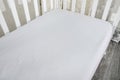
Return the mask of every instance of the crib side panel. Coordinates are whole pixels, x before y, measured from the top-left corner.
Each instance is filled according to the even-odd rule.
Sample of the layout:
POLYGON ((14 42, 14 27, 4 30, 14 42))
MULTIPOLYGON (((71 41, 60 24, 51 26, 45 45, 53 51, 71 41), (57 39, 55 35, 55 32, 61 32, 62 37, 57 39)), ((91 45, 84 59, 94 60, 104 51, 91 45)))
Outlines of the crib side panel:
POLYGON ((21 23, 20 22, 16 8, 14 0, 7 0, 8 2, 8 4, 10 8, 13 15, 13 17, 15 21, 16 27, 20 27, 21 23))
POLYGON ((113 0, 107 0, 107 2, 102 16, 102 19, 105 20, 107 19, 110 8, 113 0))
POLYGON ((30 19, 30 15, 28 7, 28 3, 27 0, 22 0, 24 10, 26 17, 27 22, 28 22, 32 19, 30 19))
POLYGON ((76 4, 76 0, 72 0, 71 9, 71 11, 75 12, 76 4))
POLYGON ((41 0, 42 12, 42 14, 46 14, 44 13, 47 12, 47 1, 45 0, 41 0))
POLYGON ((117 13, 116 12, 115 17, 113 21, 113 25, 115 28, 115 30, 118 25, 120 21, 120 8, 119 6, 117 13))
POLYGON ((33 0, 35 12, 36 17, 38 17, 40 14, 40 10, 39 12, 40 9, 40 5, 39 7, 40 2, 37 0, 33 0))
POLYGON ((3 31, 1 24, 0 26, 0 37, 4 36, 5 34, 3 31))
POLYGON ((98 4, 99 0, 93 0, 93 2, 91 12, 91 16, 94 17, 95 17, 98 4))
POLYGON ((67 8, 67 4, 68 6, 67 1, 68 0, 63 0, 63 9, 66 10, 67 8))
POLYGON ((97 15, 97 12, 99 8, 98 9, 98 4, 100 7, 100 1, 105 1, 104 5, 104 9, 99 11, 103 11, 99 14, 102 16, 98 17, 104 20, 108 21, 108 18, 111 16, 111 19, 113 15, 114 16, 114 19, 112 20, 113 26, 117 26, 117 23, 118 25, 120 19, 119 18, 120 11, 119 10, 115 13, 112 14, 112 16, 108 14, 110 14, 109 12, 111 11, 111 7, 112 3, 114 0, 48 0, 50 1, 46 0, 0 0, 1 1, 0 3, 2 3, 2 8, 1 5, 0 6, 1 7, 0 10, 0 19, 1 17, 0 22, 1 20, 0 24, 4 33, 7 33, 14 30, 22 25, 23 25, 30 21, 36 17, 40 16, 42 12, 42 14, 44 14, 49 11, 55 9, 60 9, 69 10, 73 12, 77 12, 76 9, 78 10, 76 5, 80 4, 79 5, 79 10, 78 12, 83 15, 87 15, 94 17, 98 16, 97 15), (90 5, 87 3, 90 2, 91 2, 90 5), (7 4, 7 6, 5 5, 4 7, 4 4, 7 4), (70 9, 67 8, 69 7, 70 9), (87 6, 89 5, 89 7, 87 6), (5 9, 6 7, 6 11, 5 9), (88 11, 86 10, 90 10, 88 11), (87 14, 85 13, 87 12, 87 14), (77 3, 78 2, 80 3, 77 3))
POLYGON ((2 11, 0 9, 0 24, 3 30, 3 31, 5 34, 9 32, 9 30, 7 24, 3 15, 2 11))
POLYGON ((81 14, 85 14, 86 4, 86 0, 82 0, 81 10, 81 14))

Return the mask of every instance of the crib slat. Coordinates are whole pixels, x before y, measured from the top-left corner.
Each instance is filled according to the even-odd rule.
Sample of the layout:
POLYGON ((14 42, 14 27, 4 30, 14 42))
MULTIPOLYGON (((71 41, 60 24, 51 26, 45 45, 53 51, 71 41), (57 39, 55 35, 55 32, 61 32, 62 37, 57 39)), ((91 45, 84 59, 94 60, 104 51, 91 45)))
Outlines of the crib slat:
POLYGON ((57 6, 57 4, 56 6, 57 2, 58 1, 54 0, 54 7, 56 10, 57 6))
POLYGON ((56 9, 60 8, 59 3, 60 3, 59 0, 55 0, 55 8, 58 8, 56 9))
POLYGON ((67 8, 67 0, 63 0, 63 9, 66 10, 67 8))
POLYGON ((95 17, 96 12, 99 0, 93 0, 92 8, 91 11, 92 9, 91 16, 94 17, 95 17))
POLYGON ((9 32, 9 30, 6 22, 3 15, 2 11, 0 9, 0 23, 5 34, 9 32))
POLYGON ((30 15, 29 11, 28 4, 27 0, 22 0, 23 6, 25 13, 27 22, 31 21, 30 20, 30 15))
POLYGON ((55 10, 57 7, 57 0, 54 0, 55 3, 54 4, 55 10))
POLYGON ((82 0, 81 12, 81 14, 84 14, 85 12, 86 4, 86 0, 82 0))
POLYGON ((39 11, 38 0, 33 0, 35 12, 36 17, 39 16, 39 11))
POLYGON ((51 10, 53 9, 53 0, 50 0, 51 10))
POLYGON ((4 0, 0 0, 0 4, 1 2, 0 7, 1 11, 5 11, 6 9, 5 5, 3 1, 4 0))
POLYGON ((106 20, 111 6, 113 0, 107 0, 107 1, 103 14, 102 19, 105 20, 106 20))
POLYGON ((21 25, 20 22, 16 8, 14 0, 7 0, 8 2, 8 4, 10 8, 13 15, 13 17, 15 21, 16 27, 19 27, 21 25))
POLYGON ((113 26, 115 26, 115 30, 117 26, 120 21, 120 6, 118 10, 118 11, 115 17, 113 22, 113 26))
POLYGON ((72 9, 70 9, 74 12, 75 12, 76 4, 76 0, 72 0, 72 9))
POLYGON ((58 0, 58 8, 61 9, 61 5, 59 4, 61 4, 61 0, 58 0))
POLYGON ((43 15, 46 11, 47 13, 47 4, 46 0, 41 0, 42 2, 42 13, 43 15))

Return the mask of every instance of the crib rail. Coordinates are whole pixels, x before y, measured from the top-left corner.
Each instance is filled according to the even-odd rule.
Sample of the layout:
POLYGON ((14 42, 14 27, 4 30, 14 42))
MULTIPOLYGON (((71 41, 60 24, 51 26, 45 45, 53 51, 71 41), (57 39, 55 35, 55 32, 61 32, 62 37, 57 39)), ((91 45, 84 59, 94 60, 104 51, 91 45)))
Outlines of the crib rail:
MULTIPOLYGON (((97 17, 96 15, 99 11, 99 7, 100 1, 104 1, 102 0, 0 0, 0 26, 3 31, 2 32, 4 32, 4 34, 5 34, 12 31, 16 29, 22 25, 25 25, 23 24, 27 23, 36 17, 40 16, 51 10, 56 9, 61 9, 68 10, 73 12, 77 12, 77 9, 79 13, 83 15, 88 15, 92 17, 97 17), (92 5, 91 5, 87 2, 92 2, 92 5), (89 6, 89 7, 86 6, 90 5, 89 6), (15 29, 10 29, 13 28, 15 29), (77 6, 78 5, 80 6, 77 6), (90 11, 87 11, 88 10, 90 11)), ((116 6, 118 7, 118 9, 117 11, 110 14, 109 14, 111 10, 112 6, 113 8, 115 4, 113 5, 114 0, 107 0, 104 6, 105 6, 103 11, 102 13, 101 11, 102 15, 101 19, 104 20, 109 21, 113 24, 114 28, 116 28, 120 20, 120 6, 116 6)), ((2 33, 0 32, 0 33, 1 35, 2 33)))

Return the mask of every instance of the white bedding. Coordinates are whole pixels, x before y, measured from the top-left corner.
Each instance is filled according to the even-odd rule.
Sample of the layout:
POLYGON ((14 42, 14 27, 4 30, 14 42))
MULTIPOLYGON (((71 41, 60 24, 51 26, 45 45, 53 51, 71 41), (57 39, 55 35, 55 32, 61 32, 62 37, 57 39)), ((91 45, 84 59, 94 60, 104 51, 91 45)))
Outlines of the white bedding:
POLYGON ((59 10, 55 10, 48 13, 40 17, 39 17, 13 32, 0 39, 0 80, 90 80, 95 72, 96 69, 99 64, 100 61, 111 38, 112 32, 112 26, 108 23, 104 21, 74 13, 66 11, 59 10))

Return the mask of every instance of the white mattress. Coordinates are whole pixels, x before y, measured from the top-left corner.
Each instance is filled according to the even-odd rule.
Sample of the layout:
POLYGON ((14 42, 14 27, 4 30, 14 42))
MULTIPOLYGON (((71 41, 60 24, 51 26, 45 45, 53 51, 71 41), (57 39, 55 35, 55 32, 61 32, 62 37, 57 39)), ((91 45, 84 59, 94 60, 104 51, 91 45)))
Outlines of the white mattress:
POLYGON ((39 17, 13 32, 0 39, 0 80, 90 80, 95 72, 96 69, 99 64, 100 61, 111 38, 112 32, 112 26, 108 23, 104 21, 89 17, 80 15, 80 14, 60 10, 56 10, 48 13, 43 16, 39 17))

